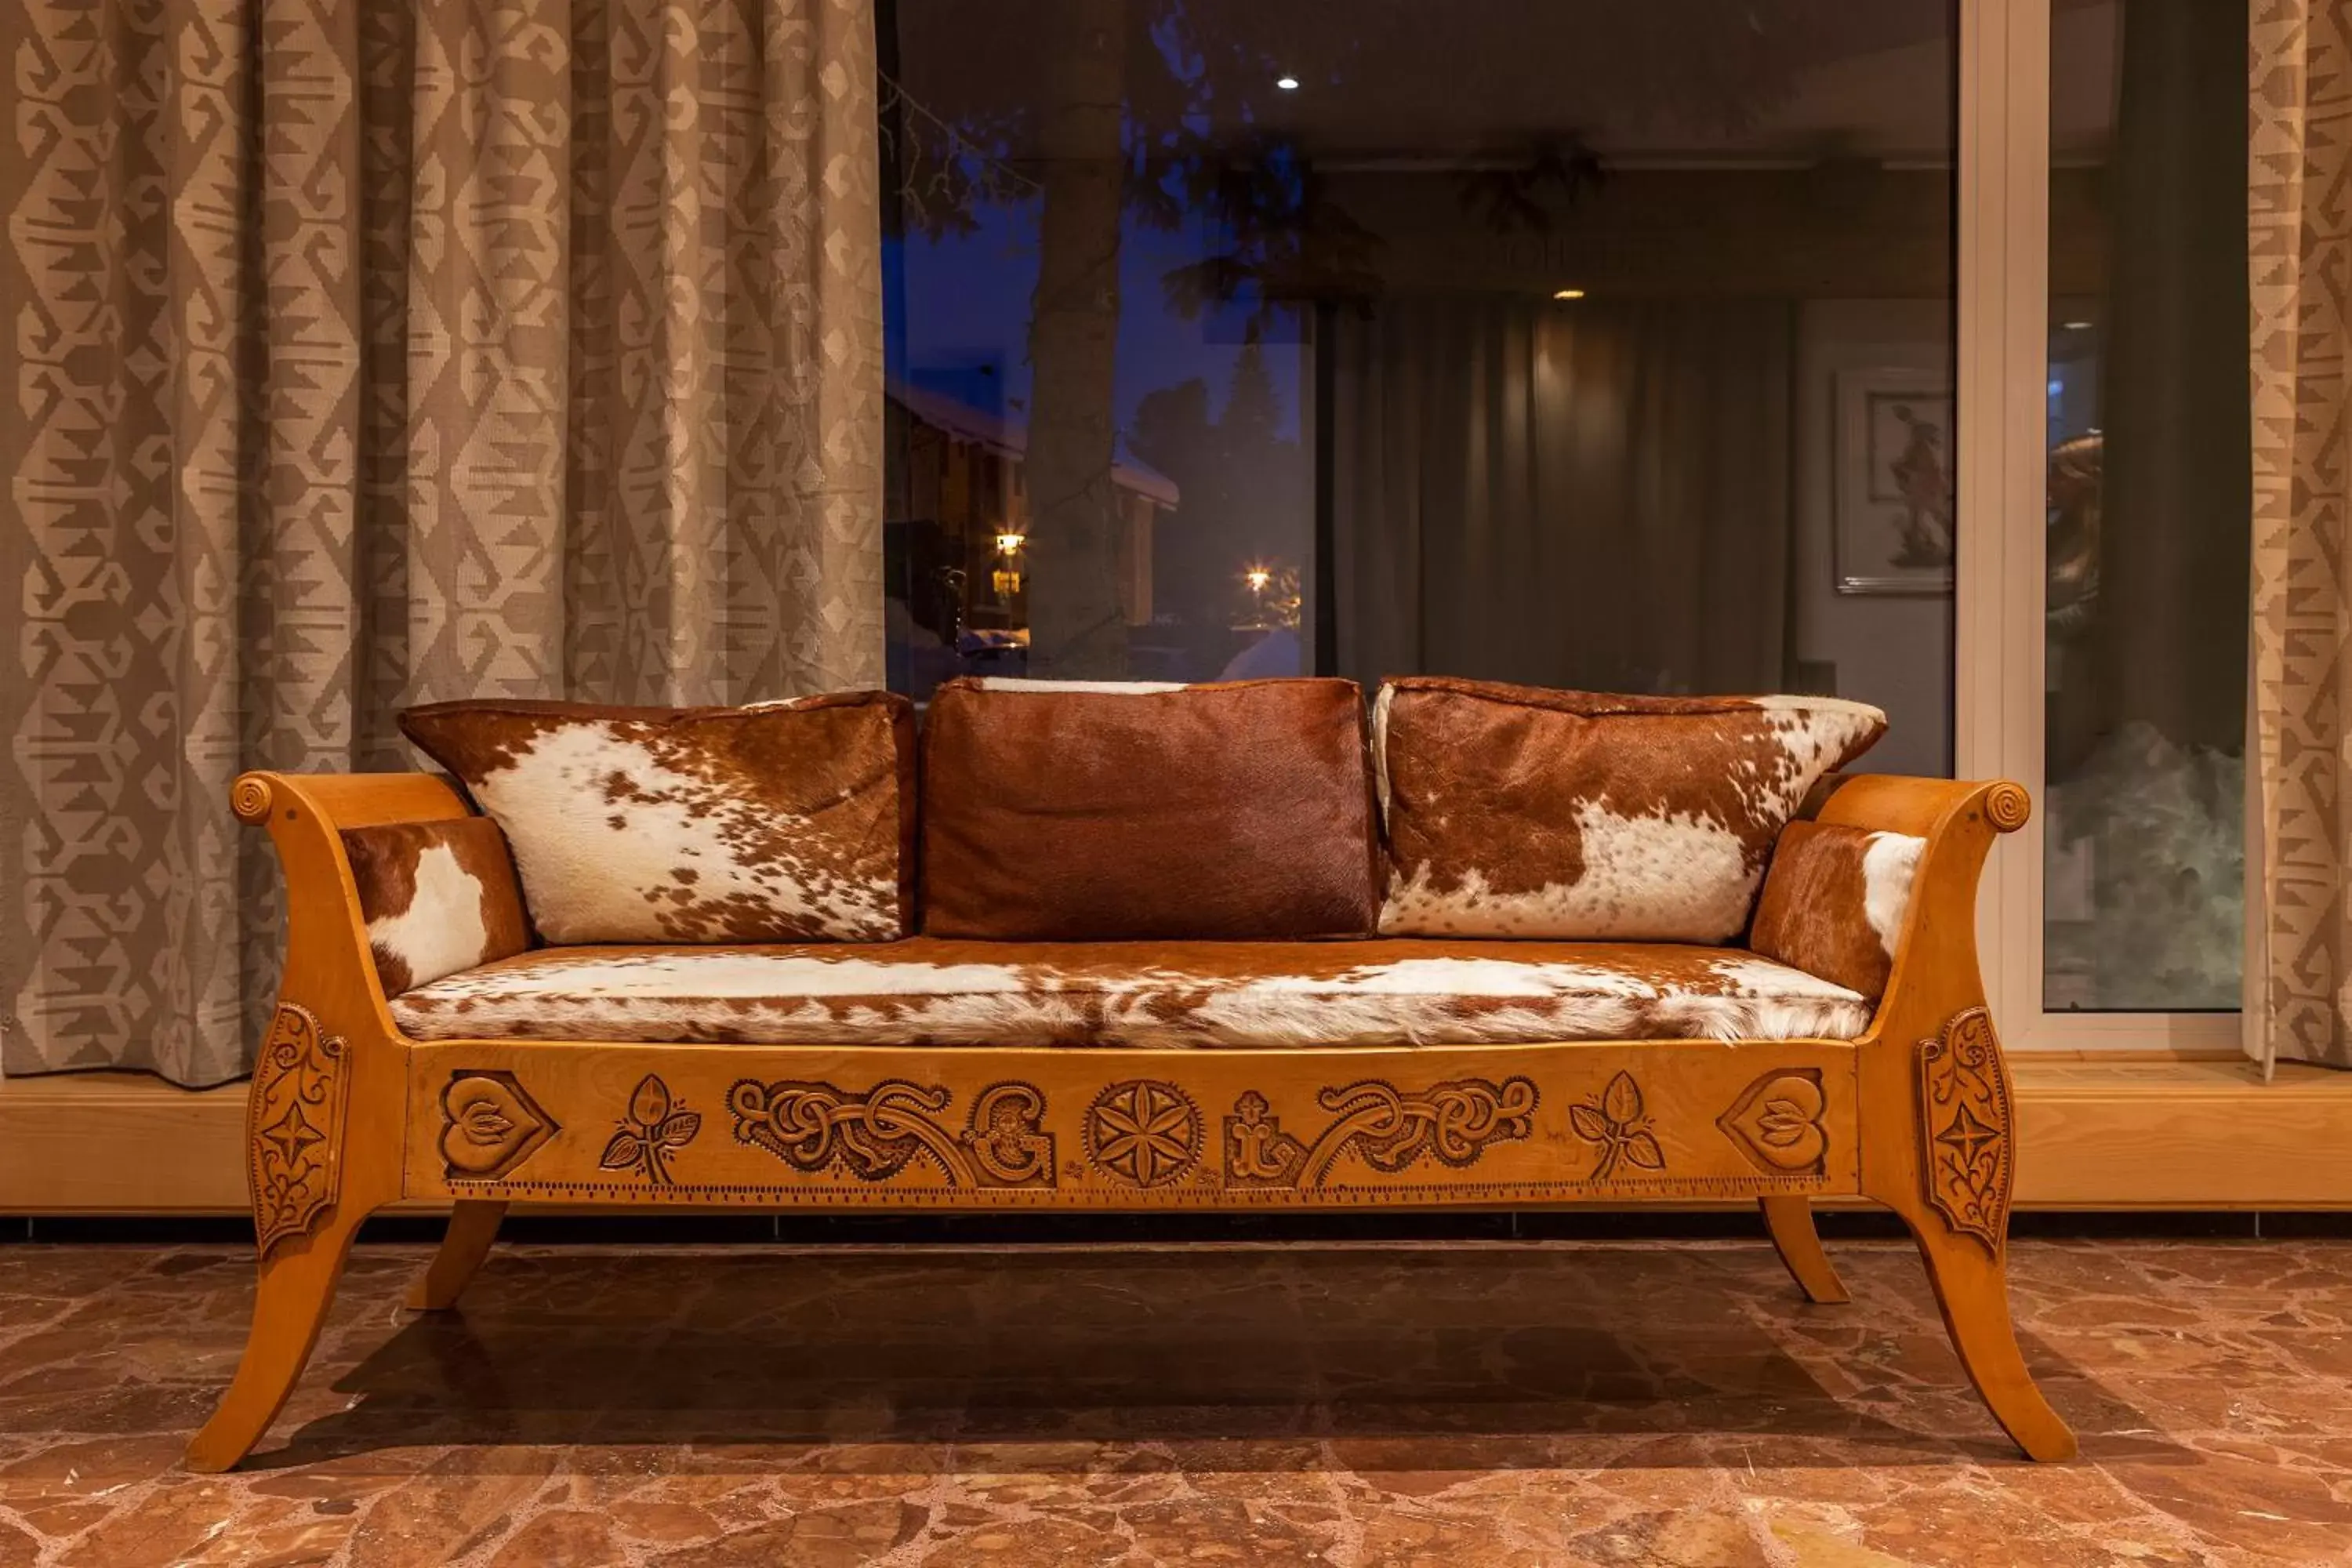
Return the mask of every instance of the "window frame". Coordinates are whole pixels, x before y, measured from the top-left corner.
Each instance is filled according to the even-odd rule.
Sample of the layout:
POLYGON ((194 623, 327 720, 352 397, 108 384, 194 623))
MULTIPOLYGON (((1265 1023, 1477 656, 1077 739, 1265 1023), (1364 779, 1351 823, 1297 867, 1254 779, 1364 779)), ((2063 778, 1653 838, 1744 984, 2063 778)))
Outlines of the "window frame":
MULTIPOLYGON (((2052 5, 2049 0, 1959 0, 1956 223, 1957 567, 1955 590, 1954 753, 1959 777, 2019 779, 2041 803, 2046 788, 2044 757, 2046 440, 2052 5)), ((2241 1052, 2242 1023, 2240 1012, 2053 1012, 2043 1007, 2045 817, 2038 809, 2022 830, 1999 842, 1988 865, 1979 903, 1979 945, 1990 1003, 2011 1052, 2233 1058, 2241 1052)))

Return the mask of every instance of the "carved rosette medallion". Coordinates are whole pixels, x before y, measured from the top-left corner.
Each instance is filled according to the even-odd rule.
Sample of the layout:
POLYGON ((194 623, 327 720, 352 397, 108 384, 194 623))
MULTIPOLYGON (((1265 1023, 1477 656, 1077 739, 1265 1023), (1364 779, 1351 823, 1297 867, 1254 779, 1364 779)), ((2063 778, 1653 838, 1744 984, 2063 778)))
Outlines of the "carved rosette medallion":
POLYGON ((1616 1072, 1598 1096, 1570 1108, 1570 1129, 1579 1139, 1597 1146, 1599 1152, 1590 1180, 1597 1183, 1611 1180, 1623 1164, 1649 1172, 1663 1172, 1666 1162, 1663 1148, 1655 1135, 1638 1085, 1629 1072, 1616 1072))
POLYGON ((256 1065, 248 1108, 248 1176, 260 1256, 266 1260, 280 1241, 312 1231, 331 1211, 338 1196, 341 1152, 351 1065, 343 1038, 324 1037, 314 1016, 299 1005, 280 1002, 256 1065))
POLYGON ((1411 1095, 1382 1080, 1369 1080, 1321 1090, 1317 1102, 1334 1117, 1309 1143, 1282 1129, 1264 1096, 1254 1090, 1244 1093, 1224 1122, 1224 1173, 1227 1186, 1312 1189, 1325 1185, 1339 1157, 1350 1151, 1375 1172, 1398 1173, 1425 1155, 1456 1170, 1475 1163, 1491 1144, 1529 1137, 1538 1096, 1533 1080, 1516 1075, 1500 1082, 1475 1079, 1447 1080, 1411 1095))
POLYGON ((557 1122, 526 1092, 512 1074, 496 1069, 456 1072, 440 1098, 445 1124, 439 1142, 448 1181, 491 1181, 507 1175, 561 1130, 557 1122))
POLYGON ((1826 1106, 1819 1068, 1775 1069, 1759 1078, 1716 1123, 1759 1168, 1769 1173, 1820 1174, 1824 1170, 1828 1139, 1822 1123, 1826 1106))
POLYGON ((1924 1183, 1927 1200, 1954 1231, 1974 1237, 1990 1253, 1998 1255, 2003 1242, 2013 1179, 2013 1112, 1994 1031, 1987 1009, 1976 1006, 1954 1016, 1938 1037, 1918 1041, 1916 1056, 1924 1183))
POLYGON ((1202 1145, 1202 1117, 1192 1100, 1175 1085, 1159 1080, 1137 1079, 1110 1084, 1094 1099, 1084 1125, 1087 1152, 1091 1163, 1116 1180, 1139 1188, 1159 1187, 1185 1176, 1199 1162, 1202 1145))
POLYGON ((668 1162, 693 1141, 700 1130, 702 1117, 674 1100, 666 1083, 656 1075, 648 1075, 639 1082, 599 1162, 601 1170, 636 1171, 657 1188, 676 1184, 668 1162))
POLYGON ((964 1129, 951 1130, 944 1117, 953 1097, 946 1087, 888 1079, 859 1092, 822 1081, 743 1079, 730 1088, 728 1103, 737 1141, 766 1151, 795 1170, 814 1175, 841 1169, 860 1181, 879 1183, 898 1175, 919 1158, 935 1166, 950 1185, 979 1189, 1054 1185, 1055 1143, 1042 1127, 1045 1099, 1035 1086, 1020 1082, 998 1083, 976 1096, 964 1129))

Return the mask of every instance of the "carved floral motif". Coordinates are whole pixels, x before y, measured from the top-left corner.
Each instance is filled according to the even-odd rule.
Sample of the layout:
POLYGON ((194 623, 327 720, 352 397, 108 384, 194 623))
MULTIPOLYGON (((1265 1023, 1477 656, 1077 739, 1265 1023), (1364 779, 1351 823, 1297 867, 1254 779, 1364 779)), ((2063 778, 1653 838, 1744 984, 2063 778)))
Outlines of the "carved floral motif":
POLYGON ((493 1181, 509 1173, 561 1130, 552 1118, 526 1092, 512 1074, 499 1069, 454 1073, 440 1100, 446 1122, 439 1141, 447 1179, 455 1181, 493 1181))
POLYGON ((1201 1156, 1202 1118, 1192 1099, 1175 1085, 1160 1080, 1136 1079, 1108 1085, 1092 1102, 1086 1124, 1086 1145, 1092 1163, 1115 1178, 1135 1187, 1154 1187, 1177 1180, 1193 1168, 1201 1156))
POLYGON ((1580 1139, 1597 1145, 1601 1151, 1590 1180, 1603 1183, 1614 1175, 1621 1162, 1650 1172, 1664 1171, 1665 1161, 1663 1149, 1652 1130, 1639 1087, 1630 1074, 1622 1070, 1613 1076, 1598 1097, 1570 1107, 1570 1128, 1580 1139))
POLYGON ((338 1195, 340 1154, 348 1091, 349 1058, 343 1038, 323 1037, 315 1017, 304 1006, 280 1002, 256 1066, 248 1109, 248 1179, 254 1205, 257 1246, 264 1259, 286 1238, 309 1233, 331 1212, 338 1195))
POLYGON ((667 1165, 670 1157, 691 1142, 700 1130, 701 1115, 674 1102, 667 1087, 658 1076, 648 1074, 637 1086, 615 1132, 598 1162, 604 1170, 633 1170, 642 1173, 655 1187, 675 1184, 667 1165))
POLYGON ((1996 1037, 1987 1009, 1976 1006, 1953 1016, 1938 1037, 1919 1040, 1916 1050, 1925 1195, 1954 1231, 1974 1237, 1990 1253, 1999 1254, 2004 1237, 2013 1177, 2012 1112, 1996 1037))
POLYGON ((764 1149, 797 1171, 815 1174, 839 1165, 862 1181, 877 1182, 895 1176, 919 1157, 932 1162, 950 1185, 982 1187, 1053 1185, 1054 1140, 1041 1130, 1045 1097, 1034 1086, 1014 1082, 995 1085, 976 1097, 966 1129, 952 1132, 941 1119, 952 1098, 947 1088, 887 1079, 861 1093, 817 1081, 743 1079, 731 1086, 727 1098, 737 1140, 764 1149))
POLYGON ((1717 1120, 1717 1125, 1761 1169, 1773 1173, 1822 1173, 1828 1145, 1823 1121, 1826 1106, 1819 1068, 1780 1069, 1767 1072, 1751 1084, 1738 1101, 1717 1120))
POLYGON ((1383 1080, 1370 1080, 1322 1090, 1317 1097, 1321 1108, 1336 1115, 1310 1144, 1282 1130, 1264 1096, 1252 1089, 1237 1099, 1234 1113, 1225 1119, 1225 1180, 1229 1186, 1315 1188, 1326 1184, 1335 1162, 1349 1150, 1374 1170, 1391 1173, 1401 1172, 1425 1154, 1450 1167, 1464 1168, 1475 1163, 1491 1143, 1529 1137, 1538 1097, 1533 1080, 1515 1075, 1500 1083, 1475 1079, 1443 1081, 1419 1093, 1406 1094, 1383 1080))

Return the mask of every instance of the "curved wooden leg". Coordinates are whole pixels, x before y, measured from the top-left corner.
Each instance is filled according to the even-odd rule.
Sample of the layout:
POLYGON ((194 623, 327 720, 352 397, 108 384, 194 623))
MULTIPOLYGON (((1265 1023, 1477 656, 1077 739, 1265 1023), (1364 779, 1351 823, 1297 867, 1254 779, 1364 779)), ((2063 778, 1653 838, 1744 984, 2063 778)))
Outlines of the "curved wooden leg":
POLYGON ((263 1260, 247 1343, 234 1380, 210 1420, 190 1444, 185 1461, 189 1469, 214 1474, 230 1469, 254 1447, 279 1411, 308 1361, 332 1299, 334 1288, 363 1213, 337 1215, 307 1237, 284 1245, 263 1260))
POLYGON ((2015 1338, 2008 1297, 2005 1264, 1971 1237, 1955 1234, 1934 1219, 1907 1215, 1951 1342, 1976 1391, 2001 1426, 2031 1458, 2046 1463, 2072 1458, 2078 1449, 2075 1436, 2042 1396, 2025 1364, 2015 1338))
POLYGON ((508 1206, 503 1201, 461 1200, 454 1205, 446 1236, 425 1274, 415 1282, 404 1302, 408 1309, 422 1311, 437 1311, 450 1310, 486 1258, 508 1206))
POLYGON ((1809 1300, 1818 1304, 1844 1304, 1852 1300, 1823 1250, 1807 1198, 1801 1195, 1765 1195, 1758 1199, 1765 1225, 1780 1257, 1809 1300))

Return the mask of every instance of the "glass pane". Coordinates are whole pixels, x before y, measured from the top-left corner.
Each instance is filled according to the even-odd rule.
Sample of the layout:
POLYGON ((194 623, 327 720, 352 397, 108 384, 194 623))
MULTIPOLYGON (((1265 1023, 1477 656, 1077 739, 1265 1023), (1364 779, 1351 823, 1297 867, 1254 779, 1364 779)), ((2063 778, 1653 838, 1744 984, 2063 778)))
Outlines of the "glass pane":
POLYGON ((1874 766, 1948 772, 1951 738, 1953 6, 1948 0, 898 0, 885 8, 884 90, 894 229, 888 245, 895 675, 917 695, 955 669, 1189 679, 1254 673, 1449 673, 1608 690, 1832 690, 1886 706, 1895 725, 1874 766))
POLYGON ((2243 784, 2251 481, 2245 148, 2247 8, 2243 0, 2064 0, 2053 10, 2046 606, 2045 1005, 2051 1009, 2187 1010, 2238 1006, 2242 931, 2243 784))

